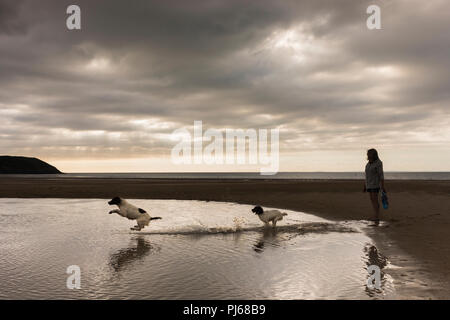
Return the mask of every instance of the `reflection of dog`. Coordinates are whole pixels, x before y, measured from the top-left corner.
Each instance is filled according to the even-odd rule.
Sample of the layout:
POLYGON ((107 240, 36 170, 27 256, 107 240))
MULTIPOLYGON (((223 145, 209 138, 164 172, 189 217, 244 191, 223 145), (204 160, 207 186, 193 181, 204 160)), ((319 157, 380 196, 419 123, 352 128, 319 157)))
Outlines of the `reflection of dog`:
POLYGON ((287 216, 287 214, 279 211, 278 210, 274 210, 264 211, 261 206, 257 206, 252 209, 252 212, 256 213, 257 214, 261 221, 265 223, 266 226, 268 226, 270 221, 275 228, 277 221, 283 220, 283 216, 287 216))
POLYGON ((141 259, 143 259, 150 253, 159 251, 161 249, 157 246, 153 245, 140 234, 137 238, 133 239, 129 246, 121 249, 111 255, 110 258, 109 265, 117 272, 124 270, 130 265, 141 259))
POLYGON ((110 205, 117 205, 120 209, 116 209, 109 212, 109 214, 116 213, 130 220, 137 220, 137 225, 130 229, 139 231, 146 226, 148 226, 151 220, 161 219, 161 217, 151 217, 146 211, 131 204, 126 201, 126 200, 119 197, 115 197, 107 203, 110 205))

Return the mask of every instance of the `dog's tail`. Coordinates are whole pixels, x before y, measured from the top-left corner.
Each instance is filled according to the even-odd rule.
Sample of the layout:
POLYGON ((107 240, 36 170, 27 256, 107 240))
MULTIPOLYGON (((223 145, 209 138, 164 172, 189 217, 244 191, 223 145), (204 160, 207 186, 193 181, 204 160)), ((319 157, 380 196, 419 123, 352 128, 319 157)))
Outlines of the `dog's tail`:
POLYGON ((155 220, 162 219, 162 217, 151 217, 150 220, 155 220))

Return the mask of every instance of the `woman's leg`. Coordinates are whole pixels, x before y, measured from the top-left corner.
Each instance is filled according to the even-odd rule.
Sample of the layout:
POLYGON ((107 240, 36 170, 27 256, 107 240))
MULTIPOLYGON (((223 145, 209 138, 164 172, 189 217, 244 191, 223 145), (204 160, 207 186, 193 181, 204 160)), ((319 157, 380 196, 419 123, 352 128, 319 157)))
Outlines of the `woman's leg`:
POLYGON ((379 214, 380 208, 379 204, 378 193, 376 192, 369 192, 369 194, 373 209, 374 209, 374 214, 375 214, 373 219, 375 220, 379 220, 379 214))

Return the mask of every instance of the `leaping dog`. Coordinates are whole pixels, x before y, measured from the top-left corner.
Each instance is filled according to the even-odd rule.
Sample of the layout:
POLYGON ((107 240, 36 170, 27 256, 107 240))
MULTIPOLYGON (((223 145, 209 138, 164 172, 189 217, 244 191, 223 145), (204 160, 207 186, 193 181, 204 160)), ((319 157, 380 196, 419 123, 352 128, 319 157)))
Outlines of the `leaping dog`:
POLYGON ((119 209, 110 210, 109 214, 116 213, 123 217, 124 217, 130 220, 136 220, 138 224, 130 229, 132 230, 139 231, 149 224, 151 220, 162 219, 161 217, 151 217, 146 211, 131 204, 126 201, 126 200, 119 197, 115 197, 107 203, 110 205, 118 205, 119 209))

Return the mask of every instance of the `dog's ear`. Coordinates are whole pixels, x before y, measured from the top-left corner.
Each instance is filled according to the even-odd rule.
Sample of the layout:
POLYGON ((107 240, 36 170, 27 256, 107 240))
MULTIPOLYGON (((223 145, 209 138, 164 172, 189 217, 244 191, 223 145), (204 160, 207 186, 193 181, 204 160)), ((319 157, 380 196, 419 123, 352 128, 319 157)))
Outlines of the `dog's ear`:
POLYGON ((261 206, 257 206, 253 208, 252 211, 253 212, 256 214, 258 214, 258 215, 263 213, 263 210, 261 206))
POLYGON ((117 197, 114 197, 110 202, 109 200, 108 204, 113 205, 117 205, 121 203, 121 198, 116 196, 117 197))

